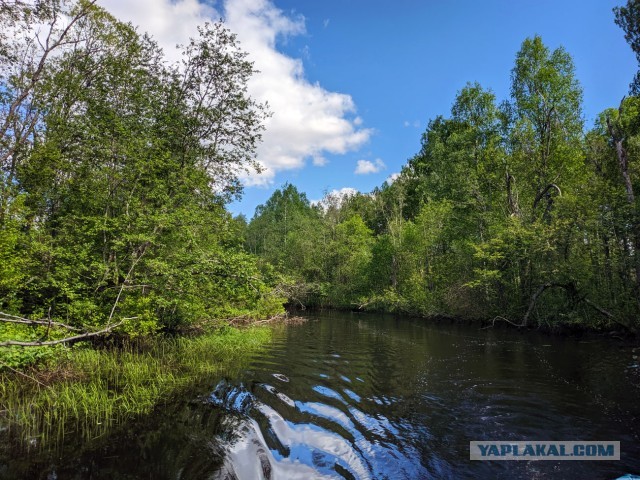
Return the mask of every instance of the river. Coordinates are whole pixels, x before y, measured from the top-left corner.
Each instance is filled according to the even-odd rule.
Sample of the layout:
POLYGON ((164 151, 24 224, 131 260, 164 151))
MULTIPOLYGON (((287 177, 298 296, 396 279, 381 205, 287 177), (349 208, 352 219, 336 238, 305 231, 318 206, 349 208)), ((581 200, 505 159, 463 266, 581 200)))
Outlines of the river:
POLYGON ((569 338, 505 329, 480 329, 476 326, 432 324, 423 320, 360 314, 310 314, 306 324, 275 328, 273 344, 253 359, 250 367, 222 378, 209 378, 200 390, 159 409, 151 416, 87 447, 66 447, 44 459, 24 457, 0 466, 0 479, 24 473, 24 478, 79 479, 151 478, 156 479, 349 479, 568 478, 614 479, 626 473, 640 474, 640 348, 615 340, 595 337, 569 338), (469 442, 474 440, 581 441, 621 441, 621 461, 469 461, 469 442))

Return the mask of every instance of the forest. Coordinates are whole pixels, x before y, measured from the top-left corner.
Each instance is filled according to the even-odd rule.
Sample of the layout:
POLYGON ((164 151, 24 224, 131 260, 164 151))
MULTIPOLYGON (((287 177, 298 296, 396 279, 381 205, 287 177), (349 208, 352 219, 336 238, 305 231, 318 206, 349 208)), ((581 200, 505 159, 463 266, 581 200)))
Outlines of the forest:
MULTIPOLYGON (((402 313, 428 317, 442 317, 507 323, 522 327, 608 329, 636 332, 640 324, 640 222, 638 201, 640 138, 640 77, 634 78, 629 95, 600 114, 594 126, 587 128, 582 115, 582 91, 571 55, 562 48, 550 50, 538 35, 523 41, 511 72, 510 98, 498 100, 489 88, 470 82, 454 98, 450 113, 433 118, 423 134, 419 151, 406 163, 399 176, 367 194, 329 195, 315 205, 293 185, 287 184, 273 194, 248 223, 243 217, 246 250, 290 278, 285 290, 293 305, 402 313)), ((637 1, 615 9, 615 22, 622 28, 633 51, 640 56, 640 18, 637 1)))
MULTIPOLYGON (((103 436, 113 427, 126 425, 215 377, 244 368, 255 353, 264 350, 277 329, 260 328, 260 323, 288 317, 286 310, 334 309, 413 315, 423 323, 443 318, 478 325, 577 331, 585 330, 634 336, 640 327, 640 74, 632 81, 629 94, 600 114, 594 126, 586 126, 582 113, 582 91, 571 55, 562 48, 549 49, 538 35, 524 40, 514 60, 509 99, 498 99, 490 88, 469 82, 452 101, 451 112, 432 119, 400 174, 369 193, 331 195, 313 203, 291 183, 281 186, 249 219, 231 214, 228 205, 243 194, 242 175, 261 169, 257 153, 270 109, 250 96, 247 82, 258 73, 234 33, 221 22, 202 25, 187 44, 179 46, 176 62, 149 36, 116 18, 92 0, 0 0, 0 438, 0 453, 11 459, 10 446, 43 446, 70 433, 88 442, 103 436)), ((640 1, 614 9, 614 18, 640 62, 640 1)))
MULTIPOLYGON (((553 327, 563 325, 637 332, 640 315, 640 227, 638 206, 640 137, 640 78, 634 79, 629 95, 600 115, 595 125, 587 130, 581 111, 582 92, 570 54, 562 48, 550 50, 539 36, 524 39, 511 72, 511 96, 501 102, 489 89, 471 82, 456 95, 450 113, 430 120, 417 152, 397 178, 367 194, 328 196, 314 205, 290 183, 277 190, 250 220, 229 214, 228 203, 242 194, 241 172, 260 168, 255 155, 269 110, 249 96, 246 82, 257 73, 232 32, 221 23, 203 25, 189 43, 180 47, 180 61, 172 63, 152 39, 88 0, 1 1, 0 8, 0 358, 8 368, 37 362, 59 347, 110 334, 129 339, 184 332, 210 322, 241 318, 261 319, 284 313, 284 306, 365 310, 553 327)), ((640 18, 634 1, 615 10, 615 22, 622 28, 632 49, 640 56, 640 18)))
MULTIPOLYGON (((153 38, 113 16, 94 0, 0 0, 0 478, 129 478, 179 478, 490 478, 496 471, 512 478, 548 477, 564 472, 554 462, 516 462, 498 471, 494 462, 470 462, 467 445, 481 439, 610 438, 623 449, 622 462, 601 462, 608 479, 640 468, 637 461, 640 295, 640 70, 631 83, 629 93, 587 125, 582 112, 583 93, 572 57, 563 47, 550 49, 539 35, 523 39, 514 60, 509 98, 497 98, 490 87, 468 82, 451 101, 451 110, 431 120, 400 172, 369 193, 329 194, 316 203, 290 182, 283 185, 249 218, 231 213, 231 203, 243 195, 243 177, 262 170, 258 150, 272 110, 251 96, 250 80, 260 75, 236 36, 223 21, 202 24, 188 42, 166 53, 153 38)), ((640 63, 640 0, 630 0, 611 14, 640 63)), ((596 470, 583 462, 557 462, 580 465, 567 478, 596 470)))
POLYGON ((266 108, 249 97, 245 83, 254 72, 235 36, 221 23, 204 25, 190 43, 181 47, 181 61, 172 65, 152 39, 114 17, 91 1, 44 0, 35 2, 0 2, 0 310, 0 347, 3 364, 11 366, 34 361, 52 350, 27 346, 55 346, 112 332, 128 338, 179 331, 203 320, 229 318, 248 315, 258 319, 282 312, 283 299, 275 295, 269 271, 259 269, 255 258, 244 251, 239 230, 224 206, 241 192, 238 173, 254 166, 266 108))

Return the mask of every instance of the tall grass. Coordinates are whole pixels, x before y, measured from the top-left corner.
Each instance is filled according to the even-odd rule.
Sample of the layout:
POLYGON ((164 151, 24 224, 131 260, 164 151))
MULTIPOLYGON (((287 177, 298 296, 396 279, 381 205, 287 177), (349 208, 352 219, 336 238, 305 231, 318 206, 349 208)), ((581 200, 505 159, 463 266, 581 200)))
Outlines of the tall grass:
POLYGON ((61 440, 68 435, 79 436, 87 440, 104 435, 113 426, 151 412, 155 406, 170 399, 173 394, 198 382, 211 375, 219 374, 228 369, 239 368, 270 339, 271 331, 267 328, 227 329, 218 333, 189 338, 159 339, 142 351, 131 348, 113 350, 73 349, 68 358, 59 362, 55 369, 65 373, 48 385, 11 373, 0 374, 0 430, 30 446, 44 446, 61 440))

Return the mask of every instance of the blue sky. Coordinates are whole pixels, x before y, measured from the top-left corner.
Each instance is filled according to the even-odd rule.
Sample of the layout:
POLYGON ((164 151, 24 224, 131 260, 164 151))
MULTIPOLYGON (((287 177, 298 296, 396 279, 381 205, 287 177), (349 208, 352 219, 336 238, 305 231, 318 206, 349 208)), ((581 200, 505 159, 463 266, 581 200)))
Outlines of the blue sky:
POLYGON ((429 120, 440 114, 448 115, 456 93, 468 82, 476 81, 494 91, 499 101, 509 97, 510 71, 523 39, 538 34, 549 48, 564 47, 573 57, 578 78, 584 89, 584 117, 589 127, 597 113, 620 102, 637 68, 635 57, 625 41, 623 33, 614 23, 612 9, 623 2, 606 0, 421 0, 222 0, 206 4, 191 0, 138 0, 134 9, 128 0, 104 0, 100 2, 121 18, 132 20, 167 45, 194 31, 193 23, 224 16, 261 71, 249 91, 260 100, 269 100, 274 115, 259 153, 268 171, 266 175, 248 178, 243 199, 230 205, 230 211, 252 217, 256 206, 266 201, 275 189, 288 181, 317 201, 326 192, 350 187, 367 193, 397 171, 420 149, 420 138, 429 120), (376 173, 356 174, 360 160, 362 170, 376 173))
POLYGON ((584 89, 584 115, 588 126, 592 125, 594 117, 605 108, 617 105, 626 92, 637 67, 634 55, 625 41, 622 30, 614 24, 612 8, 621 3, 603 0, 591 1, 427 1, 335 0, 313 1, 276 0, 275 5, 289 15, 304 15, 306 33, 279 41, 278 48, 287 55, 302 59, 307 79, 327 89, 351 95, 365 127, 375 129, 368 142, 357 150, 341 155, 325 154, 328 164, 320 168, 308 162, 304 168, 279 172, 269 187, 247 187, 242 202, 231 205, 231 211, 252 217, 256 205, 264 202, 276 188, 287 182, 293 183, 312 199, 321 199, 323 192, 349 187, 366 192, 381 184, 390 174, 397 172, 420 148, 420 137, 429 119, 441 114, 448 114, 455 95, 469 81, 477 81, 486 88, 491 88, 500 100, 509 97, 511 67, 522 40, 537 33, 550 48, 562 46, 573 56, 578 77, 584 89), (386 166, 381 172, 355 176, 354 171, 359 159, 374 161, 379 158, 386 166))

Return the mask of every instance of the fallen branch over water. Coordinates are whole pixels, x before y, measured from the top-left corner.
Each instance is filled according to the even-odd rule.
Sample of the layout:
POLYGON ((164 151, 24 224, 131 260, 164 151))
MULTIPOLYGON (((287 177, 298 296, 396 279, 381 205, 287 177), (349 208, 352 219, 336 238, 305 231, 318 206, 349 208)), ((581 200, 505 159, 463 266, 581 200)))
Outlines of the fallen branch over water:
POLYGON ((496 321, 504 321, 518 328, 527 327, 529 324, 529 319, 536 305, 538 300, 547 289, 554 288, 562 288, 572 300, 577 304, 583 302, 613 322, 623 327, 627 330, 635 333, 634 329, 615 317, 613 314, 590 300, 586 296, 580 295, 576 286, 574 283, 562 283, 549 282, 541 284, 531 298, 528 308, 520 324, 518 324, 502 316, 496 316, 492 321, 491 325, 481 328, 484 329, 491 328, 495 326, 496 321))
POLYGON ((232 326, 259 326, 269 324, 281 323, 289 325, 296 325, 301 324, 307 321, 307 319, 299 316, 291 316, 287 313, 282 313, 263 320, 257 320, 249 315, 244 315, 232 318, 227 320, 227 323, 232 326))
POLYGON ((497 316, 493 318, 492 323, 492 324, 485 327, 480 328, 485 329, 492 328, 495 326, 495 322, 498 321, 504 321, 518 328, 527 326, 526 325, 526 323, 517 324, 506 318, 501 316, 497 316))
POLYGON ((547 289, 554 288, 562 288, 572 300, 577 304, 583 302, 585 303, 610 320, 623 327, 629 331, 634 332, 634 329, 617 318, 612 314, 590 300, 584 295, 580 295, 576 286, 573 282, 563 283, 548 282, 541 285, 532 297, 527 311, 523 319, 522 326, 526 326, 528 322, 529 317, 533 310, 538 299, 547 289))

